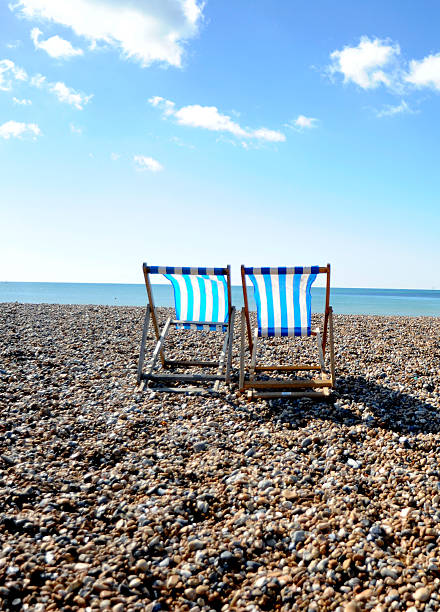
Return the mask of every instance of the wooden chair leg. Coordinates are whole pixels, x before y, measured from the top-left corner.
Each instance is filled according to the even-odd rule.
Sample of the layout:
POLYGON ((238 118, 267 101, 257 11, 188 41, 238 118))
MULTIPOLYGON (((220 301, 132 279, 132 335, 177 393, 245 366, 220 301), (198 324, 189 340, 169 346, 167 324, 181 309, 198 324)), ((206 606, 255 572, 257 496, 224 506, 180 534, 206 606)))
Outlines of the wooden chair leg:
POLYGON ((258 328, 255 328, 253 336, 253 341, 252 352, 250 370, 250 380, 254 380, 255 376, 255 369, 257 353, 258 335, 258 328))
POLYGON ((241 319, 240 342, 240 362, 239 385, 239 391, 243 390, 245 374, 244 362, 245 352, 245 329, 246 323, 245 310, 246 309, 242 308, 241 315, 241 319))
MULTIPOLYGON (((217 372, 216 374, 217 376, 221 376, 223 371, 225 361, 228 348, 228 343, 229 337, 228 333, 226 333, 219 359, 217 372)), ((213 391, 217 392, 219 388, 220 382, 220 380, 217 380, 214 385, 213 387, 213 391)))
POLYGON ((152 373, 158 357, 162 350, 162 347, 164 343, 170 327, 172 320, 170 316, 166 322, 163 329, 159 339, 154 350, 152 358, 149 364, 147 372, 145 377, 149 377, 152 373))
POLYGON ((139 359, 137 373, 137 384, 140 385, 142 378, 142 372, 145 356, 145 349, 146 341, 148 334, 149 325, 150 319, 150 313, 151 309, 149 303, 146 309, 146 313, 144 319, 142 336, 141 343, 139 359))
POLYGON ((330 348, 330 367, 332 387, 335 385, 335 374, 334 351, 334 340, 333 317, 333 310, 331 306, 329 309, 329 314, 330 348))
POLYGON ((228 356, 226 370, 226 374, 225 381, 228 386, 230 382, 230 374, 232 362, 232 356, 233 340, 234 334, 235 312, 235 308, 232 308, 231 313, 229 328, 228 339, 228 356))
POLYGON ((322 372, 326 372, 326 368, 324 358, 323 350, 322 345, 321 336, 319 328, 315 329, 317 343, 319 358, 320 363, 322 372))

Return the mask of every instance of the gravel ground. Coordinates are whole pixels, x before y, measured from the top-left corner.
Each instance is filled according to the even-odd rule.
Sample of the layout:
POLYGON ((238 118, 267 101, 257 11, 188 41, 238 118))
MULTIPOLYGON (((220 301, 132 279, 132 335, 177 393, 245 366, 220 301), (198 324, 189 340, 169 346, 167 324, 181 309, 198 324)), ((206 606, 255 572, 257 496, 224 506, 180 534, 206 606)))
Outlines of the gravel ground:
MULTIPOLYGON (((440 610, 440 471, 438 453, 440 438, 440 318, 335 316, 335 332, 338 386, 334 404, 304 400, 249 403, 232 389, 215 397, 167 395, 147 391, 141 394, 135 388, 137 359, 143 316, 141 308, 0 304, 0 607, 5 610, 175 610, 333 610, 351 612, 362 610, 440 610)), ((186 342, 176 340, 175 349, 212 351, 216 334, 189 335, 186 342)), ((273 344, 289 358, 285 344, 275 340, 273 344)), ((238 327, 233 360, 238 366, 238 327)))

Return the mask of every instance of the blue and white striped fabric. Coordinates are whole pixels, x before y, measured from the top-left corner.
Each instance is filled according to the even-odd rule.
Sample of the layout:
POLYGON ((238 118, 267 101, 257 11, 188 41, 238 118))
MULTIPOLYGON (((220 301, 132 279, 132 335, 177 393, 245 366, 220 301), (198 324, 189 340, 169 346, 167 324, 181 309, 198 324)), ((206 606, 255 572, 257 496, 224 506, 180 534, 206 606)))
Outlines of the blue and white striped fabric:
POLYGON ((149 272, 153 274, 163 274, 172 284, 174 293, 176 320, 189 321, 210 321, 226 324, 221 326, 212 325, 208 326, 193 324, 184 324, 180 327, 187 329, 205 329, 226 331, 226 325, 228 321, 228 289, 224 268, 202 268, 168 267, 149 266, 149 272))
POLYGON ((259 337, 288 336, 311 336, 311 287, 319 271, 319 266, 312 267, 246 268, 244 270, 254 286, 254 294, 257 307, 258 333, 259 337))

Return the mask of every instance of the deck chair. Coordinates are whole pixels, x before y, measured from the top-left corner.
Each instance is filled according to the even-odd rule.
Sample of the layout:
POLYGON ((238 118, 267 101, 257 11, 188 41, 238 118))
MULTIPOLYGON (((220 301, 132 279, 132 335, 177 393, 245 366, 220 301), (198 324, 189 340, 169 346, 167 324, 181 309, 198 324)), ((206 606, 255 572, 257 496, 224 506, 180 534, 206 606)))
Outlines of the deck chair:
POLYGON ((329 396, 335 381, 332 309, 329 304, 330 294, 330 263, 325 267, 314 266, 306 267, 253 268, 242 266, 241 271, 244 301, 241 319, 241 343, 239 389, 250 398, 304 397, 321 398, 329 396), (257 348, 259 337, 282 337, 285 336, 316 336, 319 364, 257 365, 257 348), (319 328, 311 330, 311 287, 318 274, 327 274, 323 333, 322 338, 319 328), (253 286, 256 305, 258 326, 252 331, 250 321, 246 279, 250 280, 253 286), (261 380, 261 372, 289 372, 294 374, 302 371, 312 374, 312 378, 275 379, 261 380), (251 357, 249 369, 245 367, 245 330, 247 330, 248 341, 251 357), (330 348, 330 367, 328 371, 325 362, 325 357, 328 335, 330 348))
POLYGON ((223 268, 202 268, 149 266, 144 262, 143 270, 148 298, 148 303, 144 321, 137 377, 138 384, 143 388, 153 382, 162 384, 153 388, 158 391, 179 392, 218 392, 220 381, 230 384, 233 334, 235 310, 231 303, 231 285, 230 266, 223 268), (210 330, 223 331, 225 335, 218 361, 186 360, 166 359, 165 342, 171 327, 186 330, 210 330), (174 291, 175 319, 169 316, 160 332, 154 304, 150 274, 162 274, 171 283, 174 291), (144 373, 145 347, 151 320, 157 343, 144 373), (162 386, 168 382, 199 383, 214 382, 213 388, 162 386), (192 367, 217 369, 212 373, 169 373, 173 367, 188 369, 192 367), (154 370, 159 357, 162 367, 160 371, 154 370))

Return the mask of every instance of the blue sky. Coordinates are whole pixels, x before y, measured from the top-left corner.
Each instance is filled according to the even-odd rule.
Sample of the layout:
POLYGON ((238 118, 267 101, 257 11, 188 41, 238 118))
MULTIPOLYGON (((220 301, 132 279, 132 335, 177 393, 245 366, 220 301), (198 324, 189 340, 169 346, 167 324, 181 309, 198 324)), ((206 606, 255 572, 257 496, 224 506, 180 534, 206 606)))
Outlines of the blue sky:
POLYGON ((303 265, 333 263, 333 286, 348 287, 440 288, 438 273, 440 214, 439 210, 440 174, 438 170, 440 77, 440 40, 438 36, 440 9, 437 0, 398 0, 357 2, 242 0, 238 2, 185 0, 14 0, 0 5, 0 208, 3 230, 0 245, 0 281, 142 282, 141 262, 159 265, 233 265, 235 283, 239 281, 239 265, 303 265))

